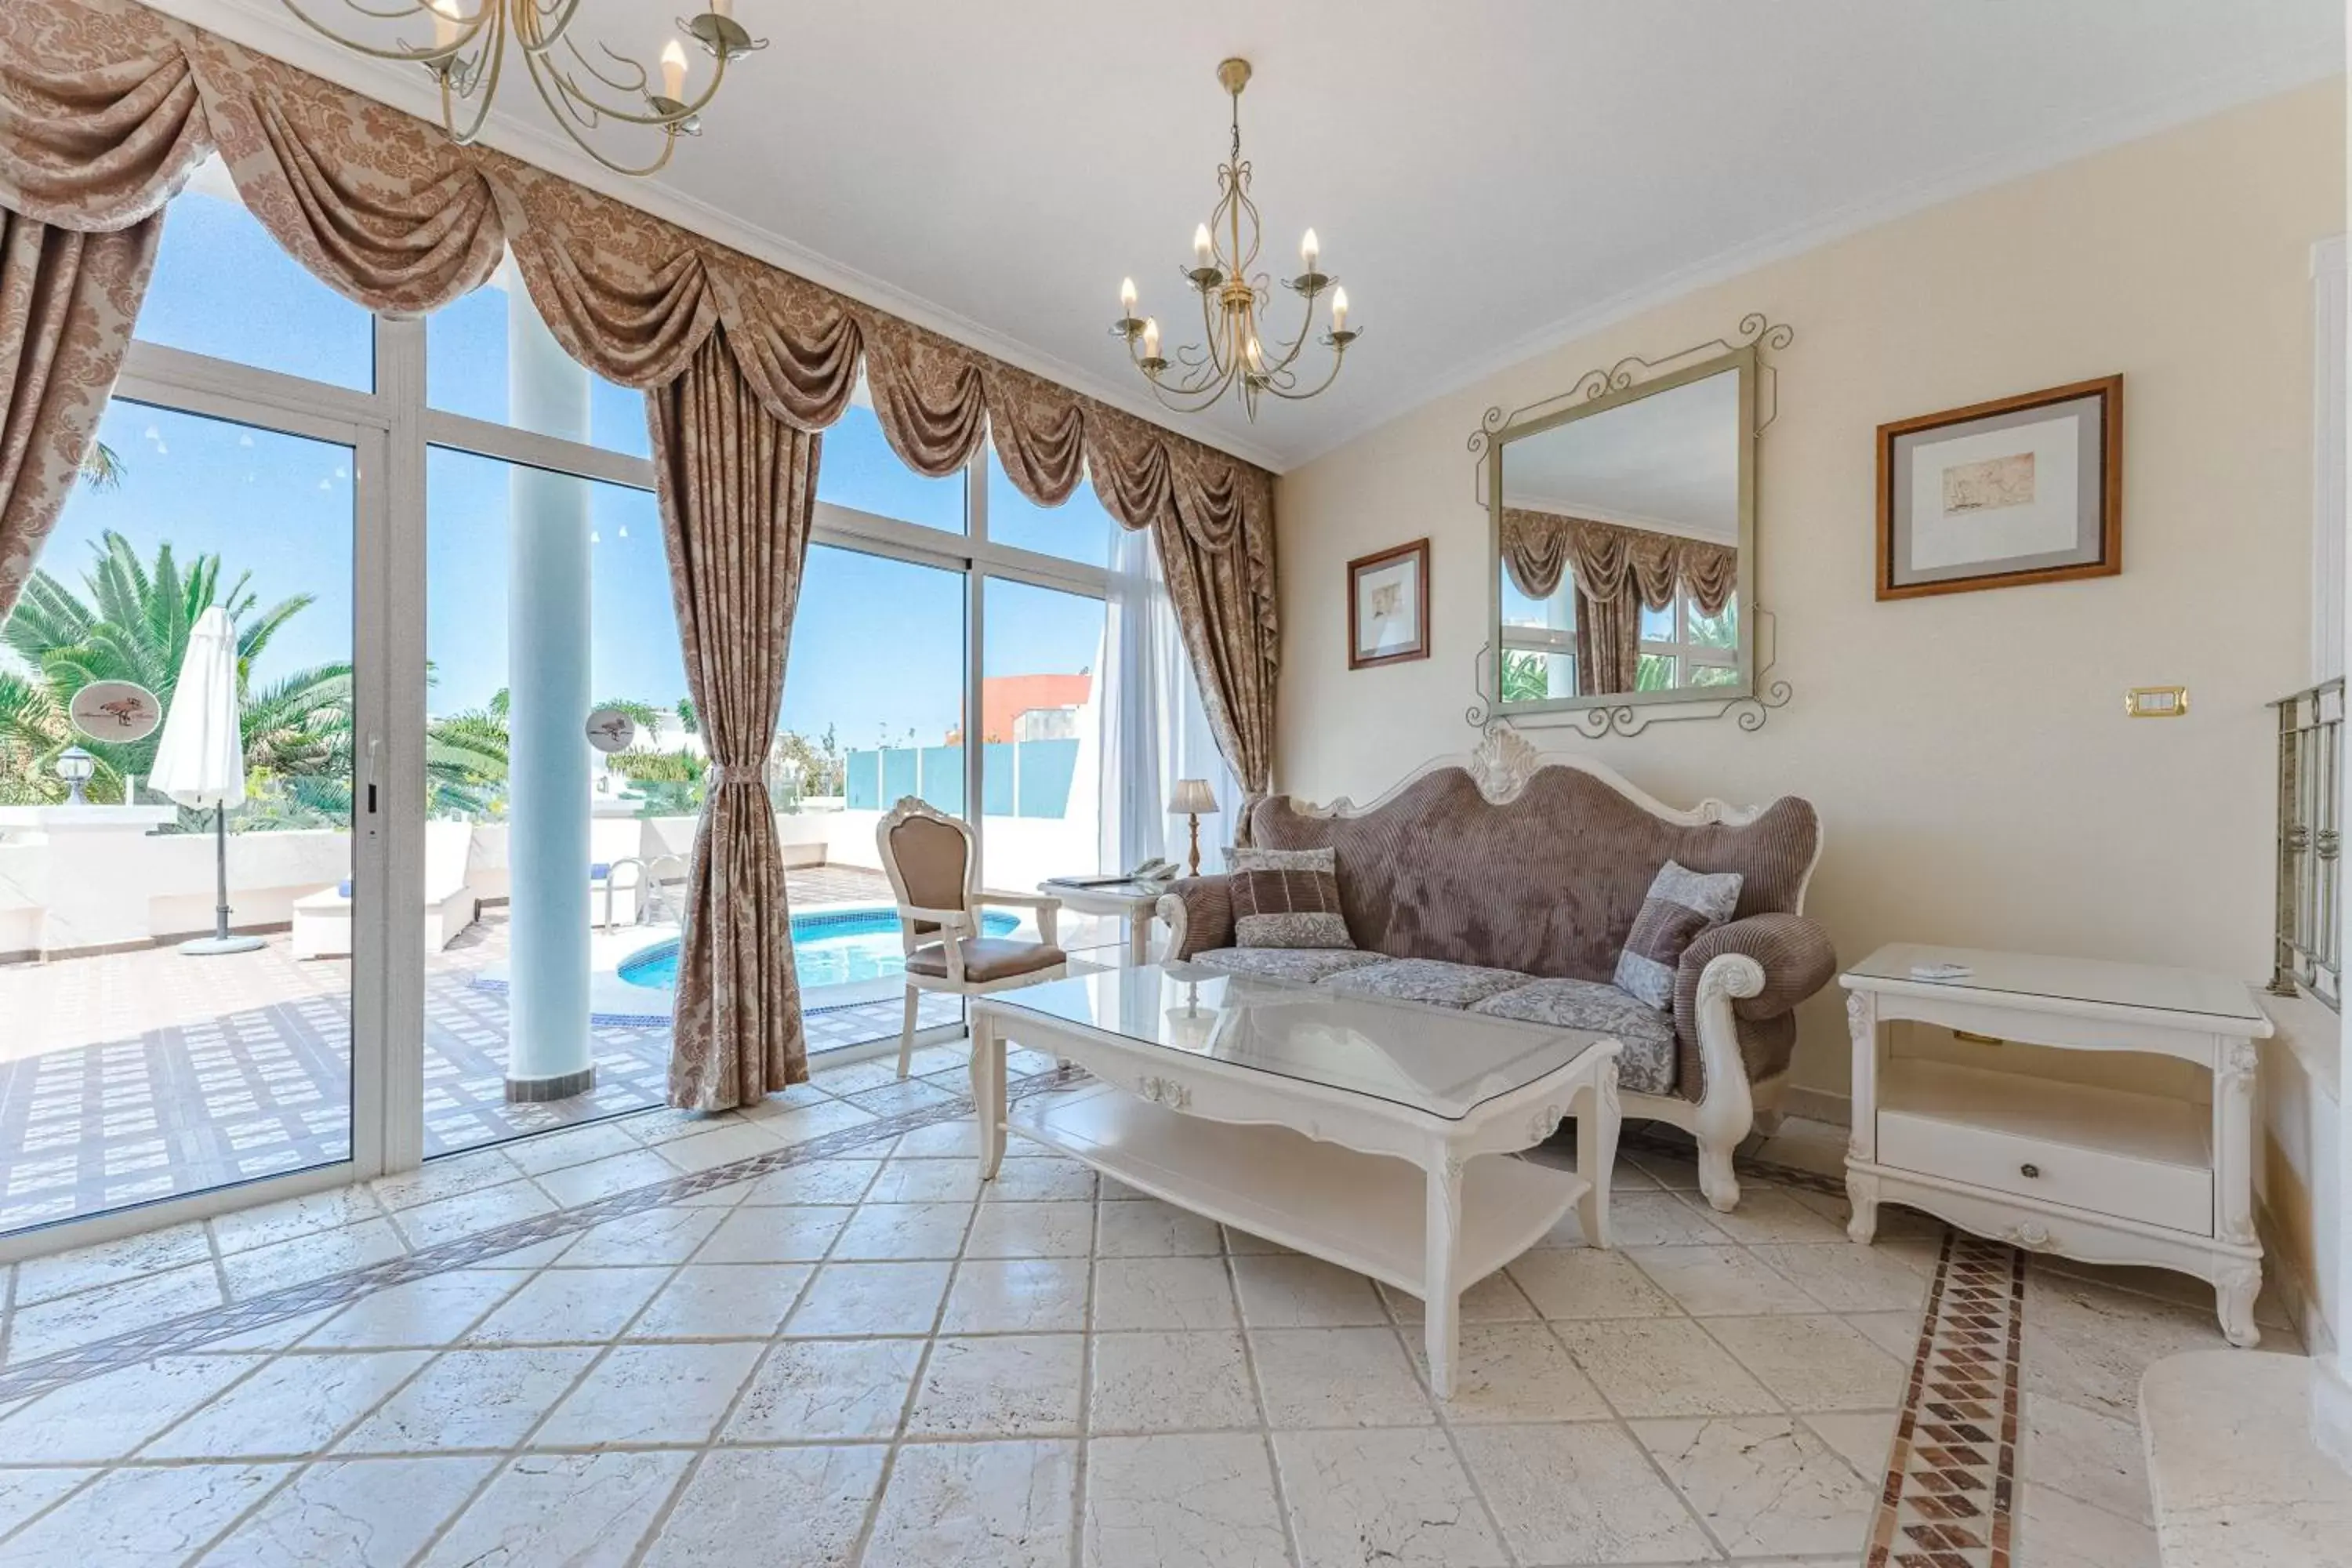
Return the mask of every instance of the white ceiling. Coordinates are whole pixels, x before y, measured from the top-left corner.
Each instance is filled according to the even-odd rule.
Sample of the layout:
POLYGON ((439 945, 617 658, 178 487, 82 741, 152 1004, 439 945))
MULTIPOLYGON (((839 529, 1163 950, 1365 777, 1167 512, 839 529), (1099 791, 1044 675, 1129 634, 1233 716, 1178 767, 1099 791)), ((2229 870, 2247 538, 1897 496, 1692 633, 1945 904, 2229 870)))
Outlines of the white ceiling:
MULTIPOLYGON (((1139 407, 1140 384, 1108 329, 1120 277, 1132 274, 1176 342, 1190 234, 1212 203, 1226 127, 1215 62, 1238 52, 1256 66, 1242 112, 1271 264, 1286 267, 1311 223, 1365 332, 1337 387, 1312 403, 1163 420, 1279 468, 1291 467, 1430 397, 1645 303, 1919 205, 2344 68, 2344 9, 2337 0, 1491 0, 1444 5, 1404 0, 1194 0, 1186 5, 1106 5, 1098 0, 738 0, 738 15, 773 47, 738 64, 703 135, 654 182, 615 181, 568 150, 519 77, 489 141, 1084 389, 1139 407)), ((321 43, 273 0, 155 0, 157 5, 409 108, 426 103, 421 71, 366 61, 321 43)), ((652 53, 684 4, 583 0, 587 36, 652 53)), ((323 17, 346 0, 305 0, 323 17)))
POLYGON ((1507 505, 1736 543, 1738 515, 1738 373, 1727 371, 1509 442, 1503 447, 1504 494, 1507 505))

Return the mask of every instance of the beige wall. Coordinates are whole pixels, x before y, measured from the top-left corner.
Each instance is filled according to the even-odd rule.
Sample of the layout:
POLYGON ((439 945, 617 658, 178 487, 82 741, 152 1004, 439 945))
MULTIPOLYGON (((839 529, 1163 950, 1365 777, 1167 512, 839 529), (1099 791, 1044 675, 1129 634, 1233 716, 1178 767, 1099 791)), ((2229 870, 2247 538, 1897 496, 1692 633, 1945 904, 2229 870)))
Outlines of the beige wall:
MULTIPOLYGON (((1828 846, 1809 904, 1850 961, 1885 940, 1923 939, 2200 965, 2255 977, 2268 973, 2273 815, 2269 700, 2303 683, 2307 665, 2312 389, 2309 246, 2345 226, 2344 87, 2339 78, 1901 218, 1669 303, 1432 403, 1283 478, 1278 493, 1283 656, 1277 785, 1310 797, 1376 792, 1421 760, 1475 743, 1465 716, 1489 607, 1486 529, 1464 440, 1490 404, 1513 408, 1566 389, 1582 371, 1628 353, 1660 354, 1727 332, 1748 310, 1793 324, 1797 340, 1780 358, 1780 414, 1759 447, 1759 599, 1779 619, 1780 666, 1795 699, 1752 735, 1724 722, 1677 724, 1609 742, 1533 730, 1540 746, 1592 752, 1668 801, 1803 795, 1821 807, 1828 846), (1880 422, 2116 372, 2126 376, 2125 573, 2119 577, 1879 604, 1873 599, 1873 430, 1880 422), (1351 673, 1346 668, 1345 561, 1426 533, 1432 537, 1434 655, 1425 662, 1351 673), (2126 687, 2176 682, 2192 689, 2193 713, 2180 721, 2126 720, 2126 687)), ((1795 1081, 1840 1093, 1848 1080, 1843 1020, 1833 995, 1807 1007, 1795 1081)), ((1371 352, 1351 374, 1381 374, 1371 352)))

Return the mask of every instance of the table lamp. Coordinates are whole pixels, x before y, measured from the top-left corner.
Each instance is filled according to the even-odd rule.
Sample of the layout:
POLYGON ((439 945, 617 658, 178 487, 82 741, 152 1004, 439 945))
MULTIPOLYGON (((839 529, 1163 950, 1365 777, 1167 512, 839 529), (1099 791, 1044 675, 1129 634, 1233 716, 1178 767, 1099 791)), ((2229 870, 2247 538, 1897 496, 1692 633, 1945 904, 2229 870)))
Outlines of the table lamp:
POLYGON ((1187 815, 1190 824, 1191 840, 1187 875, 1198 877, 1200 867, 1199 823, 1201 815, 1215 815, 1219 809, 1215 796, 1208 782, 1198 777, 1176 781, 1168 806, 1169 815, 1187 815))

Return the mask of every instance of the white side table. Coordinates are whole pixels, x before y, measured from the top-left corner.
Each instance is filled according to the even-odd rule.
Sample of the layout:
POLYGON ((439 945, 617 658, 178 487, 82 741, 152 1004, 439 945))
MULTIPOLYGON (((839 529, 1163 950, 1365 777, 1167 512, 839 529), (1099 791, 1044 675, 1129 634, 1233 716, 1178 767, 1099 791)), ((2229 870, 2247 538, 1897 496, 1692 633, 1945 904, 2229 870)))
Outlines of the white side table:
POLYGON ((2262 1251, 2252 1219, 2252 1109, 2259 1039, 2273 1028, 2243 982, 2189 971, 1986 951, 1891 944, 1843 974, 1853 1050, 1853 1128, 1847 1163, 1853 1240, 1869 1243, 1882 1200, 1910 1205, 1979 1234, 2086 1261, 2154 1266, 2188 1273, 2214 1285, 2221 1330, 2235 1346, 2259 1342, 2252 1309, 2260 1287, 2262 1251), (1889 1026, 1908 1020, 2002 1040, 2083 1051, 2153 1053, 2197 1064, 2211 1074, 2210 1103, 2078 1083, 2023 1072, 1892 1056, 1889 1026), (1941 962, 1969 965, 1971 974, 1953 982, 1914 979, 1913 966, 1941 962))
POLYGON ((1065 907, 1081 913, 1124 918, 1128 926, 1129 963, 1139 967, 1149 962, 1149 938, 1159 898, 1167 891, 1167 885, 1124 880, 1093 885, 1049 878, 1039 884, 1039 892, 1057 899, 1065 907))

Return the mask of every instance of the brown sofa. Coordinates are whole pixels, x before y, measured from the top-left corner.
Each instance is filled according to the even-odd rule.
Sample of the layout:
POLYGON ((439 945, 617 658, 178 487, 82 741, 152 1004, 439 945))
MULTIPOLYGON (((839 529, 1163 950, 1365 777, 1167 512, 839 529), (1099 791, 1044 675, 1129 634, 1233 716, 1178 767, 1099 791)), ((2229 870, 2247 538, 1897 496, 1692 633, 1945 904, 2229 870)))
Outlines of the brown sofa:
POLYGON ((1265 848, 1334 848, 1345 919, 1359 951, 1244 949, 1232 946, 1232 911, 1224 876, 1178 881, 1157 910, 1172 932, 1166 958, 1396 1000, 1610 1033, 1622 1040, 1621 1086, 1626 1116, 1666 1121, 1694 1132, 1701 1148, 1701 1187, 1719 1210, 1738 1202, 1730 1153, 1778 1100, 1795 1040, 1794 1008, 1834 976, 1837 961, 1825 931, 1801 912, 1822 838, 1813 807, 1791 796, 1752 809, 1710 801, 1689 812, 1664 806, 1603 766, 1570 756, 1538 754, 1513 731, 1496 731, 1466 763, 1431 764, 1368 807, 1315 807, 1284 796, 1257 801, 1248 818, 1251 842, 1265 848), (1745 879, 1732 921, 1703 931, 1681 958, 1670 1016, 1611 984, 1619 952, 1658 868, 1669 858, 1697 871, 1739 871, 1745 879))

